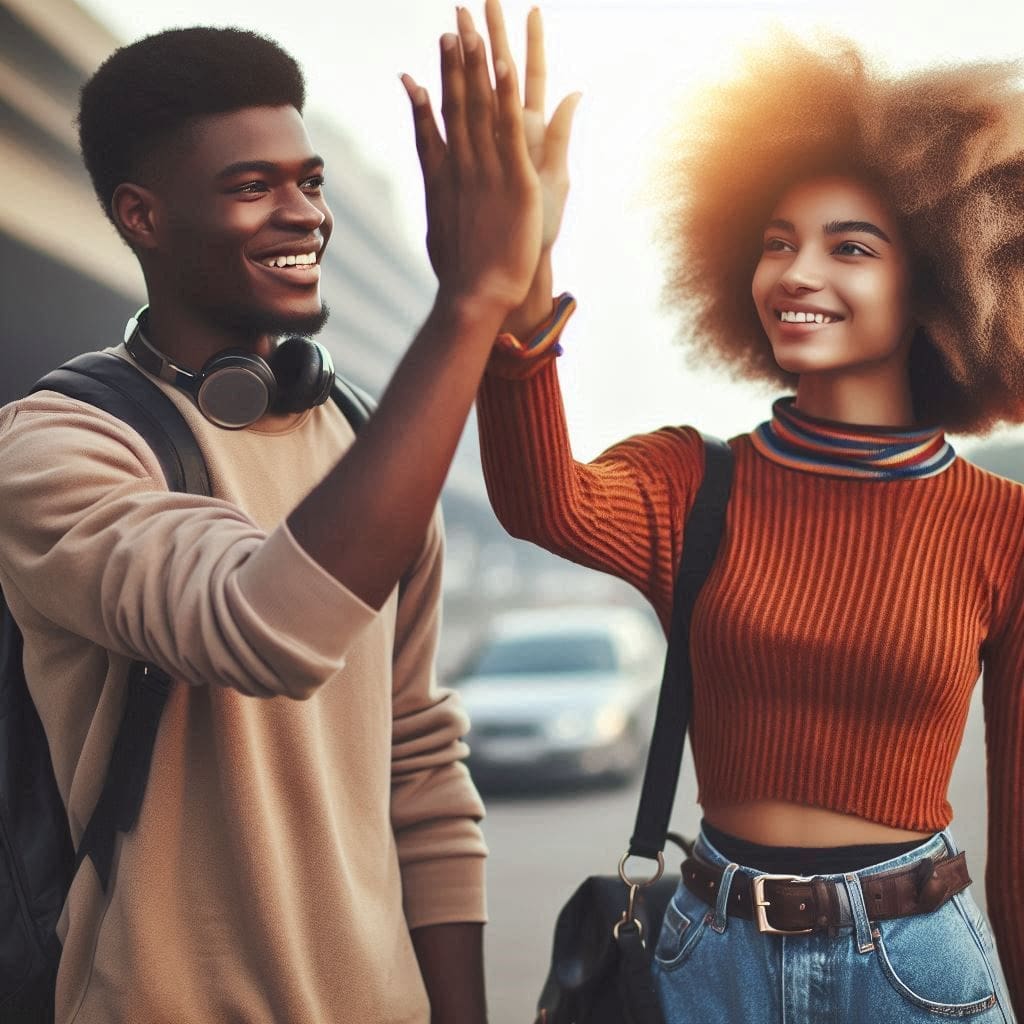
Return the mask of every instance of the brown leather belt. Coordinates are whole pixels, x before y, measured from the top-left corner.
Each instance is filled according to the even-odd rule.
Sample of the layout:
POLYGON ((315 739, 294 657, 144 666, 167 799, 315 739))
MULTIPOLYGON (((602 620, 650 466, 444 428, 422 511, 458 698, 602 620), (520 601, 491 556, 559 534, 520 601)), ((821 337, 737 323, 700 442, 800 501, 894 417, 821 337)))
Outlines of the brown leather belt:
MULTIPOLYGON (((834 929, 850 924, 848 919, 844 922, 838 889, 843 883, 820 878, 765 874, 753 877, 738 871, 732 878, 726 914, 757 922, 759 932, 770 934, 803 934, 834 929)), ((902 869, 859 877, 869 920, 883 920, 932 912, 971 884, 964 851, 955 856, 939 859, 925 858, 902 869)), ((689 857, 681 864, 682 879, 688 889, 712 907, 716 905, 724 871, 689 857)))

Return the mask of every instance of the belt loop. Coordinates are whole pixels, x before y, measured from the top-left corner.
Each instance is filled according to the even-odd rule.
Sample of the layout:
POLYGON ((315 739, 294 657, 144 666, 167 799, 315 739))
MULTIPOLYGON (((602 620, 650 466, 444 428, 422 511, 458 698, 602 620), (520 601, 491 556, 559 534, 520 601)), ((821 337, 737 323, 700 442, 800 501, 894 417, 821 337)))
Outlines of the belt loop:
POLYGON ((850 902, 850 906, 853 916, 858 952, 864 954, 872 952, 874 948, 870 923, 859 878, 855 873, 850 873, 843 876, 850 902))
POLYGON ((723 871, 711 926, 718 933, 724 933, 727 923, 727 910, 730 891, 733 878, 739 867, 736 863, 730 863, 723 871))
POLYGON ((951 857, 956 856, 958 852, 957 845, 951 832, 948 828, 941 831, 939 834, 946 846, 948 855, 951 857))

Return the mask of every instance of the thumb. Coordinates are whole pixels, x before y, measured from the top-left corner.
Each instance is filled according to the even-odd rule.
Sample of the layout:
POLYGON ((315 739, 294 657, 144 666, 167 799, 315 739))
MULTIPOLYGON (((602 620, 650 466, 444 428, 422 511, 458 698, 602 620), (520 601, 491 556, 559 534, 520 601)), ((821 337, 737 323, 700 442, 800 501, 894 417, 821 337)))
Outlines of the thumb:
POLYGON ((551 118, 545 134, 543 170, 550 172, 564 171, 566 167, 569 142, 574 115, 583 93, 575 92, 564 98, 559 104, 551 118))

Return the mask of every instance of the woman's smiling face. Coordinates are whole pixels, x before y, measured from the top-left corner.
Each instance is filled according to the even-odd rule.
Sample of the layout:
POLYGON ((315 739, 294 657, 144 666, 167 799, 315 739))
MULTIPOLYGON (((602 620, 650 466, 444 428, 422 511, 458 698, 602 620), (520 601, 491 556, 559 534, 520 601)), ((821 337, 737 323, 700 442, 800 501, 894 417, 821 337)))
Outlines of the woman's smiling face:
POLYGON ((897 221, 878 192, 854 178, 831 176, 806 180, 793 185, 780 197, 764 229, 762 253, 753 277, 751 292, 778 366, 792 374, 841 374, 905 369, 913 333, 908 252, 897 221))

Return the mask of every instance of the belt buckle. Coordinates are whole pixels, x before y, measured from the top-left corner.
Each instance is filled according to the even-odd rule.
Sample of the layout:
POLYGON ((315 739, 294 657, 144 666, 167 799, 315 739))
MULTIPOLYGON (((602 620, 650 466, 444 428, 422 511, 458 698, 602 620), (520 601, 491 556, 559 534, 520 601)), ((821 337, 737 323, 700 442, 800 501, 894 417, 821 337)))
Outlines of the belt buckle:
POLYGON ((775 874, 761 874, 751 880, 756 925, 759 933, 777 935, 798 935, 809 934, 813 932, 814 928, 807 928, 795 930, 788 930, 775 928, 769 923, 766 909, 772 905, 765 897, 765 882, 770 881, 799 882, 812 882, 813 878, 805 876, 798 876, 775 874))

